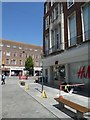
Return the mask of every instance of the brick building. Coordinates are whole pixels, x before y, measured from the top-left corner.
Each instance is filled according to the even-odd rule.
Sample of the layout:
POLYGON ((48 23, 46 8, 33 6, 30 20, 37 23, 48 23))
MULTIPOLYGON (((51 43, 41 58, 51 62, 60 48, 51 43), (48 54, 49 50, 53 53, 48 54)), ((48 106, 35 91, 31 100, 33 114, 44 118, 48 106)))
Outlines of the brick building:
POLYGON ((25 44, 25 43, 18 42, 7 40, 2 40, 2 72, 3 70, 6 74, 7 75, 11 76, 12 75, 18 75, 21 71, 23 74, 23 72, 25 68, 25 63, 26 57, 27 59, 30 55, 32 57, 34 64, 34 73, 32 74, 35 74, 35 71, 41 71, 42 67, 41 69, 42 63, 41 59, 42 51, 42 47, 40 46, 33 45, 29 44, 25 44))
POLYGON ((90 85, 90 60, 88 56, 89 56, 90 52, 89 50, 90 48, 89 43, 90 45, 90 15, 89 17, 90 9, 90 2, 79 2, 69 1, 67 2, 45 2, 44 5, 44 17, 43 22, 44 20, 43 26, 44 24, 43 40, 43 49, 44 55, 43 62, 44 76, 47 76, 48 78, 48 83, 53 84, 59 86, 63 80, 64 81, 65 81, 72 84, 80 83, 84 83, 85 85, 84 93, 88 88, 88 85, 90 85))

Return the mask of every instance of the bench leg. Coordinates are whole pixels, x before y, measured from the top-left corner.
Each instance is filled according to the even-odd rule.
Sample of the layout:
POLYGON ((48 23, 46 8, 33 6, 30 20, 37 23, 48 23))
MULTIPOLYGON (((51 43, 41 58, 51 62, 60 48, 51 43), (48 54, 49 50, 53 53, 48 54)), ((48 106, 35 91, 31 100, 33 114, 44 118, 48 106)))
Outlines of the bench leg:
POLYGON ((59 107, 60 109, 64 108, 64 104, 63 103, 59 103, 59 107))
POLYGON ((83 113, 82 113, 79 111, 77 111, 77 116, 78 120, 81 120, 79 119, 83 118, 83 113))

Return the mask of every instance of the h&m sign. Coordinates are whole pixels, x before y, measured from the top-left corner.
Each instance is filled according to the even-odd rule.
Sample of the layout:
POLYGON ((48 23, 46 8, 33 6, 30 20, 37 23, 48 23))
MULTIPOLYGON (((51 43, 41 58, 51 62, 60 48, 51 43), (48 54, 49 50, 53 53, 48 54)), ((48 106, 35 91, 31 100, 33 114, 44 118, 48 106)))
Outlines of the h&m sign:
POLYGON ((90 78, 90 64, 89 66, 85 67, 87 66, 81 66, 78 72, 77 71, 78 78, 82 79, 85 78, 90 78))

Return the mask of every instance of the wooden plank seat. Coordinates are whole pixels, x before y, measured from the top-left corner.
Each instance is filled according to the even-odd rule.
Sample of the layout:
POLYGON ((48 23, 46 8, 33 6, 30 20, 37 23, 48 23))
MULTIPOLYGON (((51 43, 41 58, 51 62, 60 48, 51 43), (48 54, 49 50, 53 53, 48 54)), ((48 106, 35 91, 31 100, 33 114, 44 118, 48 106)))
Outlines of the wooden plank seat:
POLYGON ((73 102, 68 100, 64 98, 54 98, 58 103, 59 101, 60 108, 61 108, 65 107, 63 106, 66 105, 76 110, 77 112, 77 118, 80 119, 78 118, 83 118, 83 113, 85 113, 90 112, 90 109, 85 107, 73 102))

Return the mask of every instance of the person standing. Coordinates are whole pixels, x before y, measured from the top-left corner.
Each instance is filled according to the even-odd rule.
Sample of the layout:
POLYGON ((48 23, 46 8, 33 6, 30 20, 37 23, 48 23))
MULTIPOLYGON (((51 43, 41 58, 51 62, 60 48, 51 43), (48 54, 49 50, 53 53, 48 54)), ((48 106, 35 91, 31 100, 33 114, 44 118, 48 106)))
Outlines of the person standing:
POLYGON ((2 73, 2 85, 6 83, 5 82, 6 77, 4 73, 2 73))

